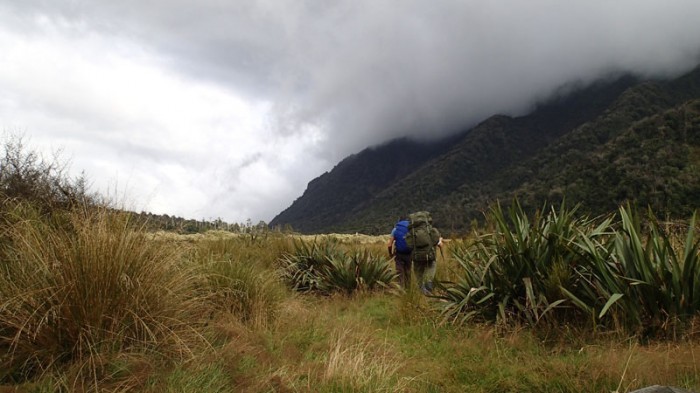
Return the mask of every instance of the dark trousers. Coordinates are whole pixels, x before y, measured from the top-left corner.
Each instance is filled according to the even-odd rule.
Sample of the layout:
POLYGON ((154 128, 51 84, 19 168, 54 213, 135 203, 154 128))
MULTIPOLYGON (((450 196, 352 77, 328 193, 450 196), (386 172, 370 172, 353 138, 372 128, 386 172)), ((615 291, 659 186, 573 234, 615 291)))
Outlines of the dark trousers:
POLYGON ((425 292, 426 291, 431 292, 433 288, 433 280, 435 276, 436 270, 436 263, 435 259, 429 259, 425 260, 418 260, 414 261, 414 270, 416 278, 418 282, 418 286, 425 292))
POLYGON ((395 255, 396 271, 399 283, 403 288, 407 288, 409 284, 411 275, 411 264, 412 266, 411 254, 406 254, 396 253, 395 255))

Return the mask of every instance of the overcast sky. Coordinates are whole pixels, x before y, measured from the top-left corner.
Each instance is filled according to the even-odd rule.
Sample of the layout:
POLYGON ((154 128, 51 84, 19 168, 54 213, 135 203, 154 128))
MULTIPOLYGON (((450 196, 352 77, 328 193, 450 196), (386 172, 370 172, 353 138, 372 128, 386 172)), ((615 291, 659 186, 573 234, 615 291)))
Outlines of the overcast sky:
POLYGON ((397 0, 0 0, 0 129, 7 133, 21 133, 30 146, 47 153, 61 149, 76 175, 84 170, 94 189, 136 209, 200 219, 221 218, 230 222, 269 220, 300 196, 308 183, 349 154, 399 136, 437 137, 498 113, 520 115, 563 85, 589 82, 608 75, 628 71, 648 76, 674 76, 693 68, 700 60, 700 0, 457 0, 451 1, 397 0))

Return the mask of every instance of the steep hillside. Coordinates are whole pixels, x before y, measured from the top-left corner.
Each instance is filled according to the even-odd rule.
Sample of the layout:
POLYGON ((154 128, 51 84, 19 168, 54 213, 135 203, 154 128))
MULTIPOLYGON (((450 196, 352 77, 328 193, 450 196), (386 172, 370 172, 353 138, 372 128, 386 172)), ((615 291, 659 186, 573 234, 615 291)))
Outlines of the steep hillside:
POLYGON ((530 115, 520 117, 494 116, 437 149, 429 159, 402 164, 403 172, 396 171, 390 176, 381 176, 381 168, 389 164, 381 156, 367 157, 371 149, 346 159, 330 172, 310 183, 308 190, 272 223, 289 223, 296 229, 306 232, 357 231, 372 233, 385 233, 400 214, 426 208, 433 212, 436 223, 447 231, 464 232, 473 219, 480 219, 483 210, 498 199, 507 200, 517 195, 527 208, 536 208, 547 200, 556 201, 565 197, 571 203, 582 203, 585 210, 595 213, 607 212, 626 199, 633 199, 674 215, 684 215, 697 206, 697 163, 693 163, 697 154, 697 127, 693 126, 697 105, 689 100, 700 97, 700 69, 672 81, 638 81, 629 77, 598 83, 535 108, 530 115), (352 200, 333 192, 333 185, 347 183, 350 179, 355 189, 352 200), (349 176, 345 167, 362 168, 363 177, 349 176), (332 210, 343 200, 343 210, 332 210), (655 127, 661 127, 662 132, 654 132, 655 127), (313 212, 323 209, 323 215, 313 212))
POLYGON ((271 225, 291 223, 296 230, 306 232, 324 231, 328 227, 345 224, 356 210, 363 208, 372 208, 368 205, 374 197, 390 185, 409 174, 422 164, 445 153, 458 137, 452 137, 436 142, 419 142, 407 139, 398 139, 384 145, 366 149, 343 160, 330 171, 311 181, 303 195, 272 221, 271 225))
POLYGON ((625 201, 632 200, 642 206, 651 205, 655 210, 673 217, 689 217, 695 209, 700 208, 700 100, 690 100, 662 113, 651 116, 624 129, 605 143, 596 146, 591 150, 570 149, 557 160, 545 161, 546 157, 540 157, 529 164, 532 175, 513 192, 531 206, 542 200, 558 201, 564 198, 581 204, 585 210, 595 213, 609 212, 625 201))
MULTIPOLYGON (((696 98, 700 97, 700 68, 681 78, 668 82, 646 82, 625 91, 614 104, 599 117, 573 130, 531 159, 518 164, 503 176, 494 177, 479 185, 491 201, 495 199, 507 200, 515 196, 527 207, 534 210, 545 201, 557 202, 565 198, 572 203, 580 203, 584 211, 596 214, 609 212, 628 199, 643 206, 650 205, 656 210, 676 217, 685 217, 694 209, 700 207, 700 193, 695 192, 700 175, 697 170, 697 143, 699 130, 693 120, 697 118, 696 98), (667 197, 651 196, 662 190, 650 191, 649 187, 666 188, 667 197), (679 185, 671 191, 669 184, 679 185)), ((462 200, 466 211, 484 209, 484 201, 477 201, 466 183, 458 192, 448 198, 459 196, 462 200)))

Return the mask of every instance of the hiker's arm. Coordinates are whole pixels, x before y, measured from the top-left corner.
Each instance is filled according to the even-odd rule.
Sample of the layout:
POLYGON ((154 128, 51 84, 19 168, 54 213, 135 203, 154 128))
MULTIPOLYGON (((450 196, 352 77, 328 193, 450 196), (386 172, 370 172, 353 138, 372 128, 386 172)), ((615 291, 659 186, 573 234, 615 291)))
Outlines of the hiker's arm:
POLYGON ((393 236, 390 236, 390 238, 387 245, 389 255, 392 256, 393 256, 393 247, 394 241, 395 241, 393 236))

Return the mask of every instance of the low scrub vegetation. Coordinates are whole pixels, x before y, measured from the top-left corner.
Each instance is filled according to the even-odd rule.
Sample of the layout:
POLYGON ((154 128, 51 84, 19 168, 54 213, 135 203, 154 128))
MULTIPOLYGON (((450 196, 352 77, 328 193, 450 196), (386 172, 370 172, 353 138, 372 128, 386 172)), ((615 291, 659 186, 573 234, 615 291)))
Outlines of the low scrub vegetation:
MULTIPOLYGON (((534 392, 624 391, 654 383, 697 389, 700 379, 693 357, 699 348, 693 338, 699 331, 691 315, 682 314, 685 322, 675 324, 676 340, 640 344, 628 333, 622 301, 629 292, 594 303, 572 284, 598 280, 591 261, 583 261, 581 231, 563 229, 565 223, 577 222, 596 244, 622 244, 615 234, 628 235, 622 222, 577 219, 564 208, 520 224, 531 231, 517 236, 525 243, 486 243, 487 235, 448 243, 448 257, 439 261, 439 276, 454 275, 466 280, 468 271, 486 288, 485 276, 505 287, 519 285, 522 293, 481 289, 457 307, 457 284, 445 283, 442 302, 415 291, 369 291, 392 285, 393 273, 386 259, 372 256, 382 251, 384 242, 366 244, 303 242, 280 236, 259 241, 243 236, 157 237, 131 224, 130 216, 112 211, 86 209, 45 217, 27 205, 5 206, 3 218, 0 335, 2 370, 0 381, 30 391, 158 391, 249 392, 280 391, 317 392, 356 391, 421 392, 425 391, 534 392), (464 267, 482 257, 494 268, 503 254, 509 263, 492 272, 464 267), (571 269, 542 265, 517 267, 529 258, 538 262, 544 254, 571 269), (290 276, 292 262, 315 267, 290 276), (465 324, 441 324, 440 312, 465 324), (309 277, 297 287, 289 277, 309 277), (488 320, 502 322, 510 329, 495 328, 488 320), (565 235, 534 239, 540 233, 565 235), (565 288, 588 308, 576 304, 565 288), (489 247, 499 247, 499 254, 488 254, 489 247), (619 333, 613 336, 597 334, 603 330, 619 333), (542 277, 546 282, 524 279, 528 277, 542 277), (524 247, 541 250, 537 256, 524 247), (547 251, 548 244, 562 248, 547 251), (504 276, 519 273, 519 279, 504 276)), ((684 229, 685 241, 667 239, 672 250, 682 250, 688 237, 684 229)), ((627 262, 606 258, 606 263, 619 269, 627 262)), ((610 257, 615 248, 610 245, 602 255, 610 257)))

